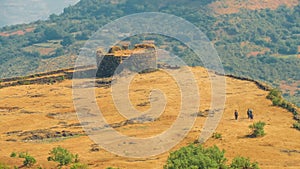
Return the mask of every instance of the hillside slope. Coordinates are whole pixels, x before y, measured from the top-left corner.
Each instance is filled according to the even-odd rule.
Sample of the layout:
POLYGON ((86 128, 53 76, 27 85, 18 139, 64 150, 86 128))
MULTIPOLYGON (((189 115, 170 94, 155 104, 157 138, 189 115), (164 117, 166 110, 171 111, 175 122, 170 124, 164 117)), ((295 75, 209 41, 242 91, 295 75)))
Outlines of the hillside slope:
MULTIPOLYGON (((11 26, 0 29, 0 78, 19 76, 38 73, 42 71, 50 71, 69 67, 73 67, 75 59, 83 47, 87 40, 91 38, 92 34, 106 24, 121 17, 140 12, 161 12, 178 16, 190 21, 208 36, 218 52, 224 66, 226 73, 267 82, 278 88, 282 87, 286 97, 300 106, 300 91, 299 87, 300 79, 299 39, 300 29, 300 5, 298 0, 279 1, 275 0, 266 1, 226 0, 217 1, 211 0, 200 1, 190 0, 171 0, 165 1, 155 0, 151 1, 125 0, 83 0, 78 3, 65 9, 61 15, 51 15, 47 21, 39 21, 29 24, 11 26), (217 15, 218 11, 230 14, 217 15)), ((174 53, 185 60, 188 65, 201 65, 201 61, 197 60, 190 51, 180 45, 173 39, 165 39, 160 36, 145 37, 141 35, 133 38, 133 44, 145 40, 155 40, 157 46, 174 53)))
MULTIPOLYGON (((64 80, 58 83, 24 85, 1 88, 0 93, 0 161, 13 166, 22 164, 21 160, 8 157, 11 152, 27 152, 37 158, 38 164, 46 168, 55 168, 55 163, 47 161, 49 151, 54 147, 60 145, 74 153, 78 153, 82 163, 88 164, 90 168, 118 167, 122 169, 145 168, 162 168, 168 156, 167 153, 145 159, 135 159, 120 157, 103 150, 87 137, 78 123, 72 100, 72 80, 64 80)), ((209 139, 204 146, 211 146, 215 144, 227 151, 226 156, 229 160, 238 155, 250 157, 252 161, 257 161, 263 169, 300 169, 299 161, 300 157, 300 132, 292 128, 293 119, 292 114, 281 108, 272 106, 271 101, 266 99, 268 92, 258 88, 255 83, 226 77, 226 103, 223 117, 216 131, 222 134, 222 140, 209 139), (258 121, 263 121, 267 124, 265 128, 266 136, 261 138, 248 138, 247 136, 250 132, 248 125, 258 121), (246 117, 247 108, 252 108, 254 112, 254 121, 249 121, 246 117), (236 108, 240 113, 240 119, 236 122, 232 114, 236 108)), ((151 73, 137 75, 133 80, 129 88, 130 92, 130 100, 137 110, 144 111, 150 107, 148 100, 149 93, 153 88, 161 90, 165 95, 168 102, 165 110, 159 120, 150 123, 138 124, 127 124, 118 126, 115 129, 125 135, 143 138, 156 135, 168 129, 177 117, 180 106, 180 91, 173 78, 162 70, 151 73)), ((95 88, 97 102, 107 121, 111 124, 120 124, 126 119, 118 113, 111 97, 111 88, 106 85, 95 88)), ((209 77, 205 69, 199 67, 191 68, 199 85, 200 99, 201 103, 199 111, 204 112, 209 109, 211 97, 209 77)), ((196 122, 186 138, 175 147, 171 151, 194 142, 199 136, 206 117, 202 116, 197 117, 196 122)), ((182 71, 178 69, 171 72, 182 71)))

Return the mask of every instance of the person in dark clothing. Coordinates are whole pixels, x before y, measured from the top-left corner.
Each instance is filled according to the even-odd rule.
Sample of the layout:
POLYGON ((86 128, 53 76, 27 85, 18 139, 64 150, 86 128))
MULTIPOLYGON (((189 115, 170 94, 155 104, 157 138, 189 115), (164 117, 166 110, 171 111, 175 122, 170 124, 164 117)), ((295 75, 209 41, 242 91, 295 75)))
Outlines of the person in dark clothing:
POLYGON ((252 110, 250 112, 250 119, 253 120, 254 116, 252 110))
POLYGON ((249 108, 247 111, 247 116, 249 120, 250 118, 250 116, 251 112, 249 108))
POLYGON ((235 116, 235 120, 238 120, 238 115, 239 115, 237 110, 235 110, 234 115, 235 116))
POLYGON ((253 113, 254 112, 250 109, 247 110, 248 119, 249 119, 253 120, 254 116, 253 113))

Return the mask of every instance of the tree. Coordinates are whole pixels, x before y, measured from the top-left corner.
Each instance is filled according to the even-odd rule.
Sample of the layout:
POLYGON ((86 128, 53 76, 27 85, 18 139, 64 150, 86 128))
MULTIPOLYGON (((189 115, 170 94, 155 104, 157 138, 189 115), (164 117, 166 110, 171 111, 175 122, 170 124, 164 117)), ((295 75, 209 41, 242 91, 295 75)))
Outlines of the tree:
POLYGON ((75 42, 75 38, 71 35, 67 36, 64 37, 62 42, 61 43, 62 46, 66 47, 71 45, 75 42))
POLYGON ((53 161, 58 162, 60 166, 67 165, 73 162, 78 162, 78 156, 77 154, 75 155, 71 153, 66 149, 63 148, 59 146, 54 148, 53 148, 50 153, 50 156, 48 157, 48 161, 53 161))
POLYGON ((77 39, 75 40, 88 40, 89 39, 89 35, 88 32, 83 32, 79 34, 77 34, 75 38, 77 39))
POLYGON ((223 149, 222 151, 217 147, 216 146, 208 148, 205 148, 200 145, 190 145, 186 147, 184 147, 174 152, 170 153, 170 155, 168 158, 167 163, 164 167, 164 169, 195 169, 201 168, 220 169, 225 169, 226 167, 225 163, 227 160, 224 155, 225 151, 223 149))
POLYGON ((61 39, 62 37, 63 31, 58 29, 57 27, 47 27, 46 29, 45 27, 44 34, 44 38, 47 40, 54 40, 61 39))
POLYGON ((227 160, 226 159, 224 155, 226 151, 222 150, 222 151, 216 146, 208 148, 204 148, 200 145, 190 145, 186 147, 183 147, 180 149, 174 152, 170 153, 166 164, 163 169, 259 169, 258 163, 254 162, 254 163, 250 162, 249 158, 241 157, 237 157, 233 159, 232 163, 228 166, 225 164, 227 160))

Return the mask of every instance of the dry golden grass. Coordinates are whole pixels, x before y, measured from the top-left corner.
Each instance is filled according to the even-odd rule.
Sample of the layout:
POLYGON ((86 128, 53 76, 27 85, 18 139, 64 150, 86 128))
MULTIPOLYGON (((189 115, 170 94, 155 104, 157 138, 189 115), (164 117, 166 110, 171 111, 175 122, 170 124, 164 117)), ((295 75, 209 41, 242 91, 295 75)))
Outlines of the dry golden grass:
MULTIPOLYGON (((57 131, 82 132, 81 128, 76 125, 78 122, 73 105, 72 94, 72 80, 67 80, 51 85, 32 85, 11 87, 0 89, 0 161, 13 166, 23 164, 19 159, 9 158, 10 152, 27 152, 37 158, 38 164, 46 168, 55 168, 55 163, 47 161, 49 151, 54 147, 60 145, 74 153, 78 153, 82 163, 88 164, 90 168, 118 167, 122 169, 143 168, 162 168, 168 156, 168 152, 154 157, 143 159, 136 159, 120 157, 106 151, 100 147, 100 151, 92 152, 94 142, 90 140, 88 136, 79 136, 56 140, 50 139, 24 142, 18 134, 7 134, 7 132, 23 133, 27 131, 45 130, 50 131, 57 131)), ((223 117, 216 131, 222 134, 222 140, 209 139, 204 146, 211 146, 215 144, 226 151, 226 158, 231 159, 238 155, 250 157, 252 161, 257 161, 263 169, 296 169, 300 168, 300 153, 287 153, 287 149, 300 151, 300 132, 291 128, 293 121, 292 114, 281 108, 273 107, 271 101, 266 99, 267 91, 260 90, 254 83, 230 78, 226 78, 226 105, 223 117), (254 121, 263 121, 267 124, 265 128, 266 136, 259 138, 247 138, 246 135, 250 133, 248 126, 253 123, 246 118, 246 111, 249 107, 254 110, 254 121), (236 108, 240 113, 240 119, 235 122, 233 113, 236 108)), ((131 102, 138 110, 144 111, 151 107, 147 102, 151 88, 160 89, 165 95, 168 101, 165 111, 159 119, 152 123, 126 125, 115 129, 125 135, 144 138, 156 135, 169 128, 177 117, 180 106, 180 94, 179 89, 174 80, 166 73, 161 71, 151 73, 136 75, 129 89, 131 102)), ((126 119, 117 112, 111 96, 111 88, 96 88, 97 102, 105 117, 109 123, 118 123, 126 119)), ((199 111, 204 111, 210 108, 210 80, 205 69, 197 67, 192 69, 199 86, 201 106, 199 111)), ((184 140, 174 147, 171 151, 194 142, 198 138, 206 117, 197 117, 195 125, 184 140)))

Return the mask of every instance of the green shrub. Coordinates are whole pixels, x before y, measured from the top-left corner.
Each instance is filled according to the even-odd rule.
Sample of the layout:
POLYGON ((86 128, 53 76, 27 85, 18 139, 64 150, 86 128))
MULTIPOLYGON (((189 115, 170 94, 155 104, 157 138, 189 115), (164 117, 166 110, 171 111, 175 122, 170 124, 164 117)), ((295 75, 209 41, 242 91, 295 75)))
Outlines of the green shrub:
POLYGON ((17 157, 17 153, 16 152, 12 152, 10 155, 10 157, 14 157, 13 158, 17 157))
POLYGON ((48 157, 48 161, 53 161, 58 162, 60 166, 67 165, 73 162, 78 161, 78 156, 77 154, 75 155, 71 153, 66 149, 63 148, 59 146, 54 148, 53 148, 50 153, 50 156, 48 157))
POLYGON ((220 133, 214 133, 212 137, 213 138, 218 139, 222 139, 222 134, 220 133))
POLYGON ((59 81, 61 81, 65 80, 65 76, 60 76, 56 79, 59 81))
POLYGON ((278 97, 272 99, 273 106, 281 106, 282 102, 282 99, 280 98, 276 98, 278 97))
POLYGON ((224 155, 224 149, 223 151, 219 150, 219 148, 215 146, 210 148, 204 148, 200 145, 190 145, 186 147, 184 147, 174 152, 170 153, 170 157, 169 155, 166 165, 165 164, 164 169, 178 169, 199 168, 219 169, 223 169, 227 168, 225 164, 227 160, 226 159, 224 155))
POLYGON ((36 159, 33 157, 29 155, 26 155, 24 161, 23 160, 23 165, 29 167, 33 166, 36 162, 36 159))
POLYGON ((88 169, 88 166, 86 164, 77 163, 73 164, 70 168, 71 169, 88 169))
POLYGON ((254 123, 248 127, 251 129, 252 129, 252 134, 249 136, 254 137, 260 137, 265 135, 264 128, 265 124, 266 126, 265 122, 263 122, 259 121, 259 122, 254 123))
POLYGON ((293 128, 298 129, 296 130, 300 130, 300 122, 297 122, 293 124, 293 128))
POLYGON ((267 98, 272 100, 274 98, 282 98, 282 92, 278 89, 272 89, 269 93, 267 97, 267 98))
POLYGON ((289 111, 290 113, 291 111, 294 115, 298 114, 297 110, 296 110, 294 105, 292 103, 285 101, 283 97, 282 96, 282 92, 278 89, 272 89, 267 96, 267 99, 273 100, 272 101, 273 106, 279 106, 289 111))
MULTIPOLYGON (((18 154, 18 158, 24 158, 23 165, 27 167, 31 167, 32 166, 36 163, 36 159, 28 154, 29 153, 25 152, 27 153, 21 152, 18 154)), ((17 158, 17 154, 16 152, 12 152, 10 156, 11 157, 15 158, 16 156, 17 158)))
POLYGON ((256 162, 252 163, 251 163, 249 158, 241 157, 238 157, 234 158, 230 166, 230 169, 259 169, 259 167, 257 163, 256 162))
POLYGON ((30 85, 30 81, 26 81, 26 80, 22 83, 25 85, 30 85))

